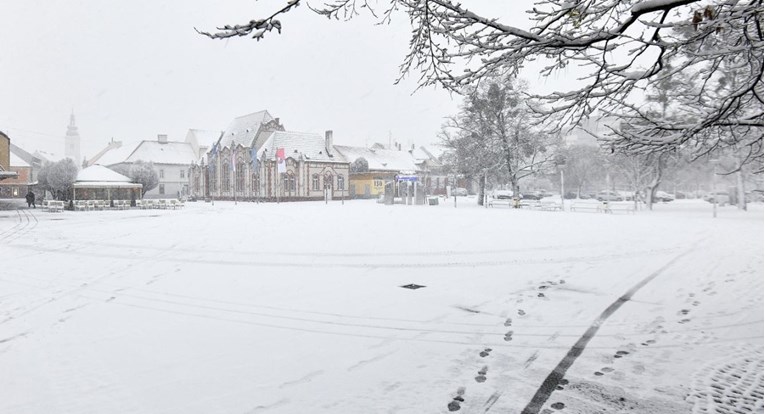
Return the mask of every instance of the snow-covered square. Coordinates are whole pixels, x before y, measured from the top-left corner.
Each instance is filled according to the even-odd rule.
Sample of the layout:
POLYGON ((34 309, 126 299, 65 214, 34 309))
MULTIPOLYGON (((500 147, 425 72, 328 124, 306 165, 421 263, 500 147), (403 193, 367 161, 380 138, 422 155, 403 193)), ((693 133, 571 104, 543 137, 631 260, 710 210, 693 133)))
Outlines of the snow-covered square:
POLYGON ((518 413, 523 412, 740 413, 763 412, 763 205, 751 205, 748 213, 724 207, 713 220, 710 204, 697 200, 680 200, 635 214, 533 211, 477 207, 467 198, 455 208, 451 201, 434 206, 381 205, 371 201, 280 203, 196 202, 177 210, 76 211, 48 213, 37 210, 0 211, 0 260, 0 413, 434 413, 518 413), (401 288, 409 283, 424 286, 418 289, 401 288))

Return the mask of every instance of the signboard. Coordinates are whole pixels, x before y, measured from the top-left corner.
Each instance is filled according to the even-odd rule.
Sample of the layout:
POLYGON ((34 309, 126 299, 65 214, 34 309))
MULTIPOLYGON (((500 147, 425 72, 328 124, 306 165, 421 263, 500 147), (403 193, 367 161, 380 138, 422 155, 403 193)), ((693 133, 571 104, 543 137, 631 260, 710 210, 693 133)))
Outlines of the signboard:
POLYGON ((397 175, 396 178, 397 181, 401 181, 414 182, 418 181, 418 177, 415 175, 397 175))

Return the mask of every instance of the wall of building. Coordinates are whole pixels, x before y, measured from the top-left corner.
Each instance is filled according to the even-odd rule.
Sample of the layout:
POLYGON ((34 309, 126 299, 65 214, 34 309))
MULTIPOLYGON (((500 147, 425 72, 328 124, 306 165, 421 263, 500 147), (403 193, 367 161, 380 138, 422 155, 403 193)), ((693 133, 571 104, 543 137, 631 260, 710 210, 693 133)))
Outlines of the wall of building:
POLYGON ((145 193, 144 198, 168 198, 186 196, 190 194, 189 183, 189 165, 169 164, 154 164, 154 169, 159 178, 159 183, 157 187, 145 193))
POLYGON ((10 171, 10 138, 0 132, 0 166, 3 169, 1 170, 10 171))
POLYGON ((8 170, 17 172, 18 177, 5 179, 0 182, 0 198, 24 198, 29 190, 29 185, 32 172, 31 167, 12 167, 8 170))
POLYGON ((392 172, 365 172, 363 173, 352 173, 350 177, 350 187, 349 192, 352 198, 375 198, 384 193, 385 183, 394 179, 396 174, 392 172))
POLYGON ((331 190, 331 198, 336 199, 349 198, 349 184, 348 180, 349 164, 304 161, 300 161, 290 158, 286 159, 286 174, 277 174, 275 163, 271 161, 260 164, 257 173, 253 174, 252 167, 248 160, 241 159, 237 164, 236 172, 232 169, 229 154, 224 150, 216 164, 211 169, 204 165, 192 166, 190 175, 187 181, 191 195, 197 198, 205 198, 251 200, 255 199, 288 201, 307 200, 320 200, 324 198, 324 189, 327 185, 331 190), (314 186, 313 176, 318 175, 318 191, 314 186))

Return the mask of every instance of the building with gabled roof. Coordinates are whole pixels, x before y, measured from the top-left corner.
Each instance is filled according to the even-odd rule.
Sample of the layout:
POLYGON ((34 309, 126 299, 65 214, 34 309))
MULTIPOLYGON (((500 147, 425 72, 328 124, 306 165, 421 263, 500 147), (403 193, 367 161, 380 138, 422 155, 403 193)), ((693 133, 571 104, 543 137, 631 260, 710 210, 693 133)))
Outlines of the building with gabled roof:
POLYGON ((350 146, 335 146, 336 150, 347 159, 351 166, 350 175, 350 191, 351 197, 363 198, 376 197, 384 193, 385 183, 393 181, 400 175, 416 175, 423 186, 427 194, 440 194, 440 189, 445 192, 446 178, 441 176, 443 165, 427 149, 413 147, 408 150, 404 150, 397 144, 394 149, 388 149, 381 144, 377 143, 370 148, 350 146))
POLYGON ((314 133, 286 131, 278 118, 272 117, 266 110, 234 118, 220 138, 213 143, 210 150, 200 156, 192 167, 190 182, 191 194, 199 198, 231 199, 298 200, 321 199, 325 197, 336 198, 347 196, 347 186, 349 163, 334 148, 332 141, 332 131, 327 131, 324 136, 314 133), (281 150, 284 155, 284 169, 278 168, 277 153, 281 150))
POLYGON ((170 196, 181 197, 190 194, 189 183, 189 167, 199 159, 199 150, 205 150, 206 146, 200 146, 197 140, 199 136, 211 136, 212 133, 200 133, 201 130, 190 130, 186 137, 185 141, 169 141, 167 135, 162 134, 158 135, 157 140, 145 140, 141 142, 134 148, 123 146, 110 151, 103 155, 99 161, 100 165, 111 167, 128 167, 139 161, 153 164, 154 169, 157 173, 159 180, 158 186, 144 194, 144 198, 164 198, 170 196))

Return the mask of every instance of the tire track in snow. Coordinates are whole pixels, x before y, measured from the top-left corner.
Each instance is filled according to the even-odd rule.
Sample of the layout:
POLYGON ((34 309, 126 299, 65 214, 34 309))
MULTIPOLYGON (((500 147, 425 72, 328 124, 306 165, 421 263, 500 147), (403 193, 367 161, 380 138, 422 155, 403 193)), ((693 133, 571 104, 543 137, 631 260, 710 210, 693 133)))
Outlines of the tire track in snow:
POLYGON ((582 353, 591 339, 596 335, 600 328, 610 316, 631 299, 634 294, 677 262, 682 258, 694 251, 696 247, 695 243, 691 248, 676 256, 656 271, 640 281, 605 309, 575 344, 571 347, 566 355, 546 378, 537 390, 529 403, 523 409, 522 414, 538 414, 551 395, 564 377, 567 371, 582 353))
MULTIPOLYGON (((307 262, 294 262, 239 260, 208 259, 193 257, 180 257, 158 258, 157 261, 182 261, 186 263, 203 264, 219 266, 223 265, 255 267, 294 268, 327 268, 382 269, 416 269, 439 268, 488 267, 515 265, 540 265, 585 262, 609 260, 624 258, 633 258, 638 255, 661 254, 673 253, 677 248, 668 248, 666 249, 651 249, 640 251, 631 251, 627 253, 615 253, 591 256, 577 256, 558 258, 537 258, 500 260, 435 262, 425 263, 415 261, 408 263, 373 263, 363 262, 359 263, 307 262)), ((32 245, 15 245, 14 248, 24 249, 69 255, 121 259, 131 259, 135 256, 113 253, 85 252, 70 250, 66 251, 42 248, 32 245)), ((155 251, 151 247, 145 250, 155 251)))

